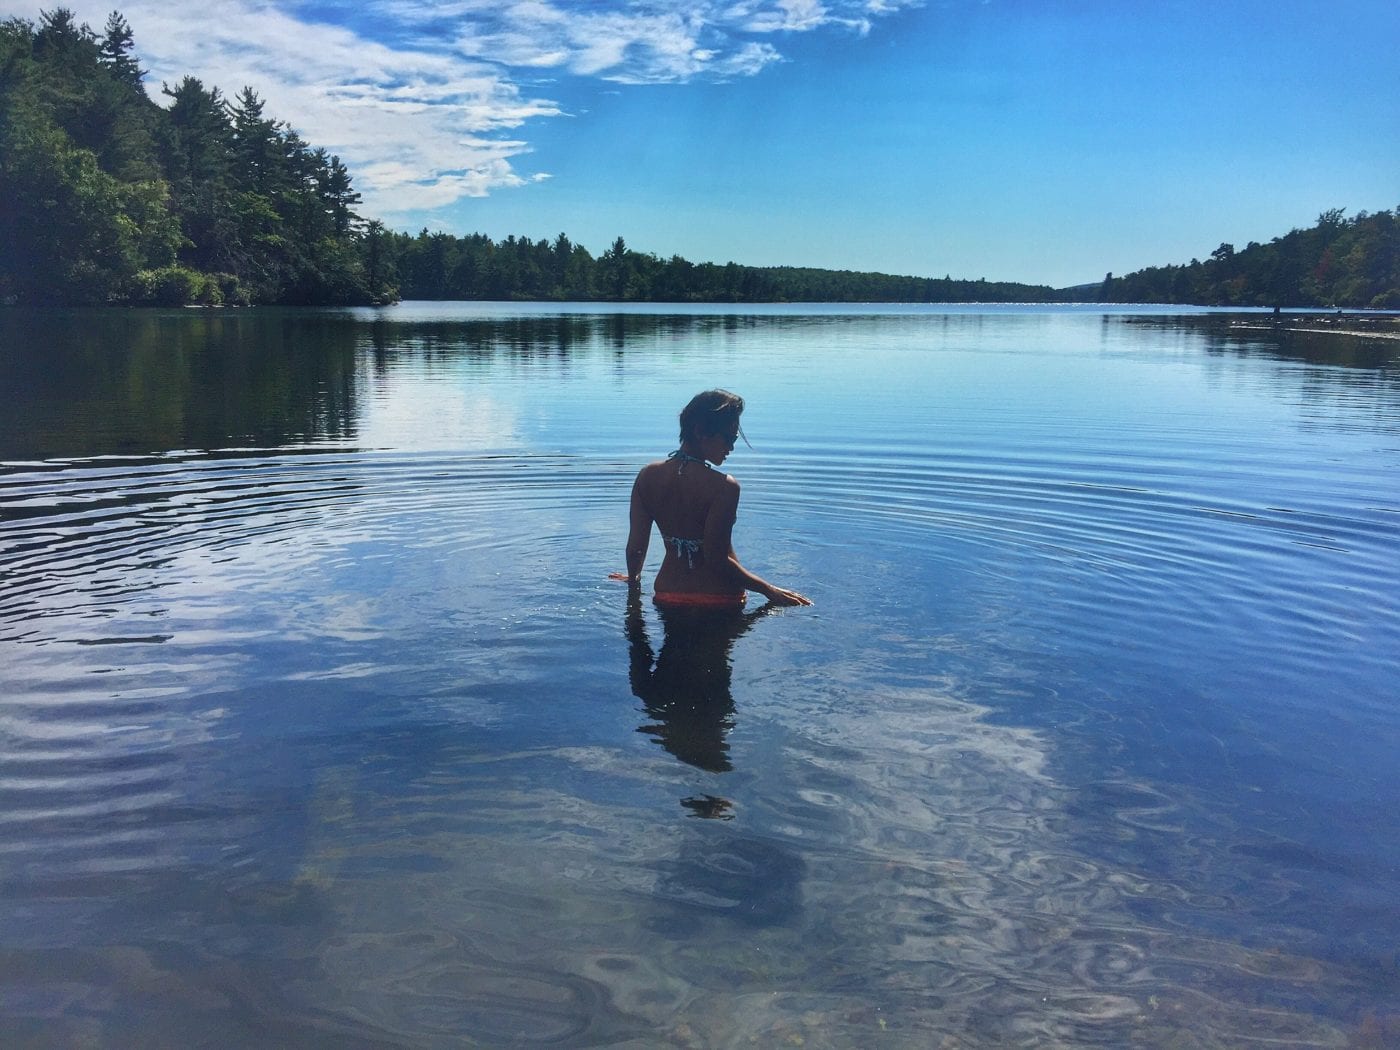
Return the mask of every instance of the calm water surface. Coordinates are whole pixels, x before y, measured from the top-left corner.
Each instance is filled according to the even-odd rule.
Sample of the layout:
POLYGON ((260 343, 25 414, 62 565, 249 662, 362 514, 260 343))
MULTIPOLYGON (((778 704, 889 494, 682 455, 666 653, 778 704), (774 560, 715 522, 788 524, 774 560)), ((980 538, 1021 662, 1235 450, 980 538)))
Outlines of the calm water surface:
POLYGON ((0 312, 0 1025, 6 1046, 641 1047, 1390 1046, 1400 1039, 1400 343, 1276 331, 1268 318, 1043 308, 769 308, 747 311, 406 304, 383 311, 0 312), (745 487, 735 547, 756 571, 813 596, 816 606, 717 622, 666 622, 605 577, 621 567, 627 491, 637 467, 673 448, 676 412, 695 391, 715 384, 744 393, 748 437, 728 465, 745 487))

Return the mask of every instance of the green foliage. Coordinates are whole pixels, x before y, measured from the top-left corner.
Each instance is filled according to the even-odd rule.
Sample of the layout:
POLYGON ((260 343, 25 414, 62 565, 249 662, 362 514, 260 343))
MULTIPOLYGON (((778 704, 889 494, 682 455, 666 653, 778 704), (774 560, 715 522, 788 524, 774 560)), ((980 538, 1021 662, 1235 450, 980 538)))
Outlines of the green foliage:
POLYGON ((109 16, 99 48, 100 60, 108 69, 114 79, 140 92, 145 71, 141 70, 134 53, 134 36, 129 25, 121 14, 114 11, 109 16))
POLYGON ((135 301, 152 305, 181 306, 199 302, 204 293, 206 282, 204 275, 181 266, 171 265, 155 270, 138 271, 133 280, 131 298, 135 301))
POLYGON ((1342 208, 1322 212, 1313 228, 1293 231, 1266 244, 1252 242, 1239 252, 1231 244, 1221 244, 1204 263, 1193 259, 1189 265, 1151 268, 1117 278, 1109 277, 1100 290, 1099 299, 1106 302, 1187 303, 1207 305, 1329 307, 1400 309, 1400 221, 1390 210, 1346 219, 1342 208))
POLYGON ((1060 294, 1048 287, 1008 283, 925 278, 790 267, 749 267, 736 264, 693 263, 677 255, 667 259, 630 249, 619 236, 598 259, 561 233, 553 242, 511 236, 497 243, 480 234, 459 237, 422 230, 417 236, 390 234, 375 226, 364 268, 372 275, 386 274, 406 298, 425 299, 646 301, 651 302, 982 302, 1057 301, 1060 294))
POLYGON ((138 268, 169 257, 178 234, 161 204, 165 191, 160 183, 123 183, 101 170, 93 152, 73 146, 65 134, 22 106, 9 106, 0 136, 0 285, 7 294, 27 301, 101 303, 120 298, 138 268))
MULTIPOLYGON (((0 297, 30 302, 139 302, 224 304, 371 301, 360 258, 358 202, 348 171, 338 158, 311 148, 285 124, 266 117, 256 91, 245 87, 234 102, 192 76, 162 87, 169 108, 158 108, 145 93, 131 28, 118 12, 111 14, 101 37, 63 8, 43 13, 38 24, 9 18, 0 27, 0 297)), ((374 294, 392 296, 392 281, 381 281, 374 294)))
POLYGON ((229 274, 206 274, 178 265, 171 265, 152 270, 142 270, 135 275, 130 286, 129 301, 141 304, 167 306, 202 305, 207 306, 230 305, 234 306, 249 305, 249 295, 236 276, 229 274))
POLYGON ((251 294, 242 284, 238 277, 232 274, 222 273, 207 275, 207 280, 216 284, 223 304, 233 306, 244 306, 251 305, 252 301, 251 294))

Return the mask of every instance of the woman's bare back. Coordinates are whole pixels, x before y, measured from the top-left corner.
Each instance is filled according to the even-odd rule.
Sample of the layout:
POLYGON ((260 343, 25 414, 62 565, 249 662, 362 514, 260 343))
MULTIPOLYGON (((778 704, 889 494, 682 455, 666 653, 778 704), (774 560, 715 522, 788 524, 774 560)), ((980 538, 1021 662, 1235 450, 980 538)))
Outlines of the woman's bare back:
POLYGON ((659 591, 724 593, 734 590, 726 570, 730 551, 729 537, 734 517, 723 510, 729 490, 738 488, 733 478, 706 465, 668 460, 650 464, 641 471, 637 480, 637 494, 646 512, 659 529, 667 552, 655 583, 659 591))

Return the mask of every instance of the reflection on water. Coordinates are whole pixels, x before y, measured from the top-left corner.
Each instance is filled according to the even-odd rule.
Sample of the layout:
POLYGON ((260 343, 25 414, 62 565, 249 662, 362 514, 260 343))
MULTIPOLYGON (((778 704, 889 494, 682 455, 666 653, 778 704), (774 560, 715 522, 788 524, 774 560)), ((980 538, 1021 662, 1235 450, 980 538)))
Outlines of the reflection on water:
POLYGON ((0 312, 0 867, 0 1032, 18 1047, 125 1046, 404 1046, 1387 1046, 1400 1015, 1395 681, 1400 679, 1400 508, 1394 487, 1400 386, 1391 349, 1230 328, 1230 319, 1034 308, 620 312, 411 304, 392 311, 0 312), (695 618, 632 602, 605 577, 621 557, 627 486, 694 389, 713 382, 743 391, 752 442, 729 465, 745 485, 737 544, 753 564, 814 594, 813 609, 695 618))
POLYGON ((699 836, 682 840, 680 856, 662 863, 654 895, 666 906, 664 921, 652 920, 651 927, 671 938, 691 938, 700 934, 702 918, 721 918, 739 925, 741 934, 744 927, 789 927, 801 922, 804 863, 796 851, 744 834, 727 834, 717 840, 699 836))
POLYGON ((0 385, 10 410, 0 420, 0 460, 159 453, 178 450, 242 447, 269 448, 350 440, 358 411, 355 325, 328 323, 314 313, 288 311, 0 310, 0 385))
MULTIPOLYGON (((643 618, 640 595, 629 595, 626 629, 630 650, 630 680, 633 693, 641 700, 650 723, 639 727, 679 759, 700 769, 718 773, 732 770, 726 738, 733 725, 735 705, 732 693, 731 651, 735 641, 749 630, 755 621, 771 611, 767 605, 751 611, 660 607, 659 614, 665 633, 659 654, 653 650, 643 618)), ((699 815, 718 815, 727 809, 722 800, 688 802, 699 815)))
MULTIPOLYGON (((407 304, 396 310, 0 310, 0 391, 9 394, 8 411, 0 420, 0 460, 162 453, 176 450, 281 447, 359 443, 371 399, 402 369, 428 378, 490 373, 503 364, 527 381, 556 381, 581 359, 608 359, 624 371, 659 355, 727 351, 756 338, 793 353, 809 353, 814 345, 859 350, 871 344, 920 349, 996 348, 1007 337, 1013 349, 1043 338, 1057 308, 926 309, 883 307, 867 315, 843 311, 771 308, 766 312, 738 314, 697 307, 686 313, 578 313, 521 305, 500 314, 477 304, 407 304)), ((1377 426, 1393 429, 1400 412, 1400 343, 1387 339, 1295 331, 1264 314, 1142 315, 1102 314, 1103 338, 1107 346, 1157 354, 1205 349, 1214 355, 1304 364, 1329 371, 1278 384, 1278 394, 1316 405, 1319 425, 1338 399, 1365 410, 1377 426)))

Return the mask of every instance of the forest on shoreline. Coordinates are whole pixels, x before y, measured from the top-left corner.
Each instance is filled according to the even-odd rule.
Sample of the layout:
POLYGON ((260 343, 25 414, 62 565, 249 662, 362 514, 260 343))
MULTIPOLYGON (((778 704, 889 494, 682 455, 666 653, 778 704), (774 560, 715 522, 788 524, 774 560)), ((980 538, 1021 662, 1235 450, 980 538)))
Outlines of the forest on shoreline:
POLYGON ((1074 288, 806 268, 704 263, 634 251, 619 237, 597 257, 562 233, 552 240, 393 230, 354 211, 361 199, 341 158, 304 141, 289 124, 269 116, 253 87, 232 98, 190 76, 162 88, 164 107, 149 98, 128 22, 114 11, 99 35, 60 7, 32 22, 14 17, 0 22, 0 302, 33 304, 240 305, 255 303, 300 305, 389 303, 399 299, 690 302, 1087 302, 1400 309, 1400 221, 1391 210, 1345 217, 1342 208, 1323 212, 1314 226, 1240 249, 1223 243, 1204 261, 1150 268, 1074 288))
POLYGON ((1313 227, 1292 231, 1265 244, 1251 242, 1238 252, 1232 244, 1223 243, 1204 261, 1194 259, 1187 265, 1149 268, 1119 277, 1108 274, 1092 300, 1107 303, 1172 303, 1220 306, 1334 307, 1400 310, 1400 219, 1390 210, 1344 218, 1344 209, 1332 209, 1322 213, 1313 227))

